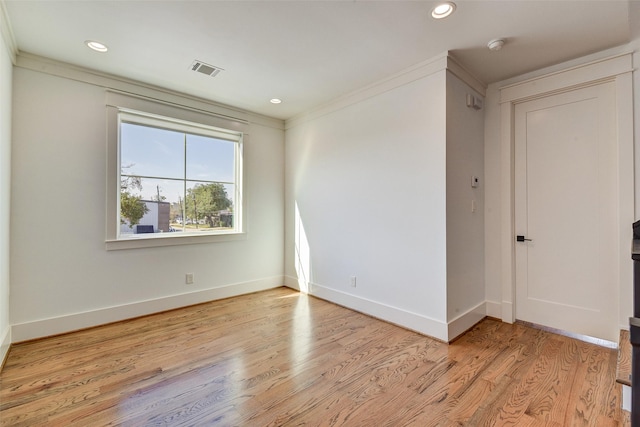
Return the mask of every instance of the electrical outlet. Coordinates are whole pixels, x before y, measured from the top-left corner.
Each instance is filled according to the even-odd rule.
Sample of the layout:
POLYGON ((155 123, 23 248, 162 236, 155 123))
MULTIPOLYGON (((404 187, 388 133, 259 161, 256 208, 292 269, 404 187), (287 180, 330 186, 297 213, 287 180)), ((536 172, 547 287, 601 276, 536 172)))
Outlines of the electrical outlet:
POLYGON ((192 273, 187 273, 185 277, 185 284, 193 284, 194 282, 194 274, 192 273))
POLYGON ((356 276, 354 275, 355 276, 350 276, 350 286, 352 287, 356 287, 356 276))

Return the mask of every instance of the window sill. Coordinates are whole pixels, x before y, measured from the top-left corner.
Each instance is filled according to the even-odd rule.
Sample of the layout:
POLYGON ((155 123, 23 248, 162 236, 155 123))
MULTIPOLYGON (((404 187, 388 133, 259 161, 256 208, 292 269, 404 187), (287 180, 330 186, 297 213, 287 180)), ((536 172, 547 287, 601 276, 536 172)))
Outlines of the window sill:
POLYGON ((246 240, 246 233, 242 232, 226 232, 228 233, 206 234, 198 235, 194 234, 178 235, 171 233, 156 233, 148 236, 115 240, 117 239, 105 240, 106 251, 170 246, 197 244, 215 243, 231 241, 246 240))

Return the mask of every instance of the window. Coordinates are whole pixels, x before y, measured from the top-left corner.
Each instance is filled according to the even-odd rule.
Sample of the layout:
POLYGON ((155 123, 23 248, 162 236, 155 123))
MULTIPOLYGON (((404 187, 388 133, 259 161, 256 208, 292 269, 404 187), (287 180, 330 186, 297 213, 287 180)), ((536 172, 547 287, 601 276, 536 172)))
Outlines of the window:
POLYGON ((108 204, 115 212, 108 215, 107 237, 107 249, 123 249, 133 247, 160 246, 226 240, 243 232, 242 199, 242 161, 243 133, 198 122, 174 118, 118 107, 110 108, 109 165, 108 204))

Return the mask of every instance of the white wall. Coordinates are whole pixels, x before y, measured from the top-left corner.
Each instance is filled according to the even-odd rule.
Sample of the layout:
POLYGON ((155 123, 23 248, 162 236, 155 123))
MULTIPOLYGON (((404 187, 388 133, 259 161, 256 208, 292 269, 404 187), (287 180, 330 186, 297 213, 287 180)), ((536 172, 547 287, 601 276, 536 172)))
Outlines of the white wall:
POLYGON ((501 196, 500 192, 502 179, 501 172, 501 156, 499 84, 490 84, 487 89, 485 98, 484 157, 484 186, 485 244, 484 254, 485 260, 485 296, 487 303, 487 314, 499 319, 503 316, 501 304, 502 300, 501 275, 502 271, 501 248, 500 240, 502 231, 501 226, 502 222, 501 213, 501 196))
MULTIPOLYGON (((450 322, 474 309, 478 308, 480 314, 474 318, 476 322, 485 315, 484 252, 484 109, 477 110, 466 106, 467 93, 482 101, 484 97, 453 74, 447 72, 447 154, 446 158, 447 218, 447 320, 450 322), (475 188, 470 187, 472 175, 479 177, 479 186, 475 188), (472 200, 475 205, 475 212, 472 212, 472 200)), ((455 331, 454 335, 467 329, 469 324, 461 330, 455 331)))
MULTIPOLYGON (((10 216, 11 194, 11 128, 12 106, 12 59, 4 35, 0 39, 0 367, 6 355, 11 341, 10 316, 10 216)), ((0 25, 5 26, 4 17, 1 17, 0 25)))
MULTIPOLYGON (((12 279, 11 318, 14 342, 194 303, 282 285, 283 277, 284 135, 281 121, 266 119, 250 123, 250 137, 244 148, 246 216, 247 238, 239 241, 155 248, 105 251, 106 180, 106 120, 104 78, 98 79, 102 84, 91 84, 80 80, 95 81, 95 77, 72 70, 73 79, 37 71, 41 69, 64 75, 60 65, 40 64, 35 59, 35 66, 14 68, 13 151, 11 275, 12 279), (194 273, 195 283, 188 286, 184 284, 186 273, 194 273)), ((163 100, 167 94, 127 84, 127 91, 136 90, 163 100)), ((179 96, 171 95, 171 102, 181 101, 179 96)), ((225 114, 240 114, 234 110, 225 114)), ((187 106, 193 100, 185 99, 187 106)))
POLYGON ((336 108, 322 115, 289 125, 286 134, 286 216, 285 271, 289 286, 301 288, 321 297, 427 334, 446 340, 446 194, 445 190, 446 72, 442 70, 395 86, 371 91, 370 96, 353 103, 336 102, 336 108), (356 288, 350 286, 351 275, 357 276, 356 288))

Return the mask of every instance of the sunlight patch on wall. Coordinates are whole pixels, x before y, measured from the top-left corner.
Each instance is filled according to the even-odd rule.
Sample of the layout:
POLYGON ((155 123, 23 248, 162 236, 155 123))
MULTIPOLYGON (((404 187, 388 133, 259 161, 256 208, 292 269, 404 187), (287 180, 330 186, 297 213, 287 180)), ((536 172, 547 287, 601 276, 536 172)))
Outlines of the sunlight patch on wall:
POLYGON ((300 291, 304 293, 308 293, 310 289, 311 273, 310 248, 304 228, 298 206, 296 201, 295 208, 295 267, 300 291))

